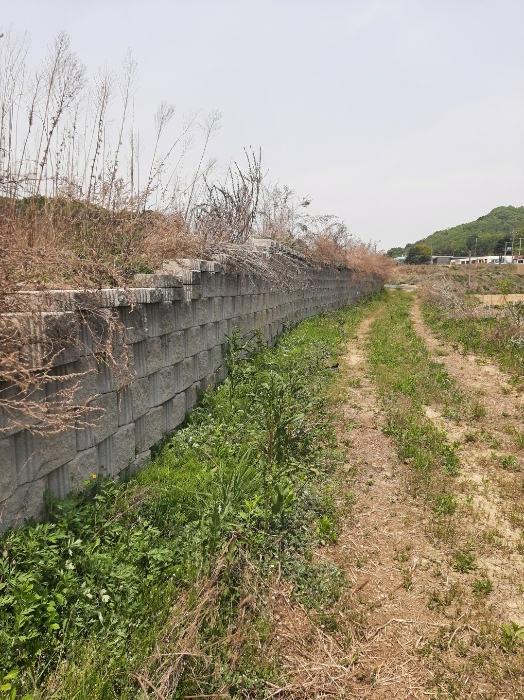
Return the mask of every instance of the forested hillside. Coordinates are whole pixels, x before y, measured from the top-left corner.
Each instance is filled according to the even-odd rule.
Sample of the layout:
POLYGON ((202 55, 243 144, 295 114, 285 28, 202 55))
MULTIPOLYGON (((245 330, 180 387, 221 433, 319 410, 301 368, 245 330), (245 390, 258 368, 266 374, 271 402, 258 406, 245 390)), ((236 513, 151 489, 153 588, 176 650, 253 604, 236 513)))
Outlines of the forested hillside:
POLYGON ((494 209, 486 215, 482 216, 475 221, 455 226, 445 230, 437 231, 429 236, 416 242, 431 245, 434 254, 467 255, 468 249, 480 255, 504 253, 504 242, 511 239, 514 231, 516 239, 515 252, 518 252, 518 237, 522 236, 524 245, 524 207, 502 206, 494 209))

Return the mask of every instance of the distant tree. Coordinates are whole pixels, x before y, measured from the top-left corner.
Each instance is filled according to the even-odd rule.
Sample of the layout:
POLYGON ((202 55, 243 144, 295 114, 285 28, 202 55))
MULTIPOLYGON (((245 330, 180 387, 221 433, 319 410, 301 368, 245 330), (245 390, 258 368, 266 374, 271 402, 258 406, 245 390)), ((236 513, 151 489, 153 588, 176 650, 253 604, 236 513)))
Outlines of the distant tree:
POLYGON ((393 247, 387 251, 387 255, 390 257, 395 258, 404 255, 404 250, 406 250, 402 247, 393 247))
POLYGON ((432 254, 432 250, 430 246, 423 244, 413 244, 409 249, 406 256, 405 264, 428 264, 431 260, 432 254))
POLYGON ((416 242, 431 245, 434 255, 468 255, 468 249, 474 254, 476 238, 478 238, 477 251, 478 255, 495 254, 495 245, 499 238, 504 236, 506 241, 512 239, 514 231, 516 241, 524 230, 524 207, 517 207, 507 206, 494 208, 490 213, 480 217, 475 221, 466 223, 436 232, 425 238, 416 242))

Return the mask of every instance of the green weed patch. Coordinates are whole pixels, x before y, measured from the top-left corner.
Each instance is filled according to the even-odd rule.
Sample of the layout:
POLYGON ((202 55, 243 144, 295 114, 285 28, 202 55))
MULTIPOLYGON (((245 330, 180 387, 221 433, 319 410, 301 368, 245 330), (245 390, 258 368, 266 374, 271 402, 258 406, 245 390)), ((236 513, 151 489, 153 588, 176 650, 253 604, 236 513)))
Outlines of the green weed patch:
POLYGON ((265 589, 278 570, 296 584, 297 595, 306 605, 319 606, 319 594, 336 600, 342 581, 340 572, 308 564, 308 553, 320 543, 337 539, 334 506, 326 480, 341 458, 336 451, 326 396, 336 374, 331 369, 346 337, 353 334, 363 314, 364 305, 307 320, 281 338, 275 348, 263 348, 256 335, 246 343, 235 330, 225 359, 230 375, 221 387, 205 394, 183 428, 174 434, 149 467, 122 485, 94 478, 80 495, 61 501, 48 499, 49 521, 6 532, 0 539, 0 677, 6 679, 4 697, 107 698, 137 698, 149 682, 174 697, 218 692, 228 687, 233 698, 246 688, 255 696, 276 673, 274 658, 259 653, 260 645, 271 636, 271 623, 265 611, 265 589))
POLYGON ((458 320, 447 315, 445 308, 426 303, 421 306, 424 319, 436 336, 448 342, 458 344, 463 353, 471 353, 490 358, 498 362, 502 370, 512 373, 516 377, 524 377, 524 357, 522 340, 515 332, 508 320, 502 317, 475 318, 471 319, 463 318, 458 320))

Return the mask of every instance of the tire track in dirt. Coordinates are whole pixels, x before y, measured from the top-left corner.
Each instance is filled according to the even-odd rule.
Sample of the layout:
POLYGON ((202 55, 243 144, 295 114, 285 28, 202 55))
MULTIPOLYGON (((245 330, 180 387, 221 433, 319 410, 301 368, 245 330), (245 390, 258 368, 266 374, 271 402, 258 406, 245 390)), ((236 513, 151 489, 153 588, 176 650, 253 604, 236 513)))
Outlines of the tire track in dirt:
POLYGON ((524 625, 524 513, 523 500, 524 474, 517 465, 524 464, 524 450, 516 445, 512 435, 523 435, 524 398, 509 385, 510 376, 502 372, 493 364, 473 355, 461 355, 450 345, 435 338, 423 321, 419 302, 417 298, 411 312, 416 331, 444 365, 449 375, 453 377, 467 398, 465 409, 457 422, 449 419, 436 411, 428 409, 428 416, 447 431, 451 439, 460 442, 461 475, 458 479, 462 492, 462 520, 469 530, 478 553, 476 557, 479 571, 484 571, 495 586, 490 599, 491 614, 503 624, 513 620, 520 625, 524 625), (474 415, 479 405, 485 407, 486 415, 474 415), (503 468, 504 458, 509 468, 503 468), (515 459, 515 465, 510 464, 511 458, 515 459))
POLYGON ((428 595, 435 586, 435 576, 448 582, 449 574, 445 554, 432 544, 424 534, 425 526, 432 513, 422 503, 407 496, 403 483, 409 466, 399 461, 392 441, 381 432, 385 418, 372 383, 367 376, 368 368, 365 352, 366 337, 373 318, 368 318, 359 327, 357 337, 348 342, 347 353, 340 363, 341 384, 347 388, 347 396, 341 414, 337 432, 340 444, 345 446, 347 461, 337 503, 342 509, 355 500, 342 526, 337 543, 320 548, 315 554, 315 561, 334 562, 342 568, 352 585, 331 614, 331 632, 302 607, 290 599, 290 590, 282 585, 273 595, 273 612, 279 621, 281 660, 289 684, 274 691, 287 698, 336 698, 419 699, 437 696, 426 689, 434 673, 419 650, 441 629, 462 638, 469 630, 452 627, 454 623, 439 610, 428 610, 428 595))

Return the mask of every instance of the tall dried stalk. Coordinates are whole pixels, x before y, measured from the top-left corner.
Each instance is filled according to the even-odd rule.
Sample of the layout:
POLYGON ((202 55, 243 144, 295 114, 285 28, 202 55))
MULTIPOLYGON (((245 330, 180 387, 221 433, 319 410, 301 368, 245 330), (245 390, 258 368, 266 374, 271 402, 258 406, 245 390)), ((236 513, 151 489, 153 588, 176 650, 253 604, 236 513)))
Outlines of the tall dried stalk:
MULTIPOLYGON (((73 407, 75 377, 80 382, 81 371, 72 370, 59 387, 55 377, 58 358, 51 349, 38 356, 38 365, 31 364, 19 348, 36 348, 28 329, 42 324, 42 310, 26 304, 20 291, 70 287, 93 291, 104 286, 124 286, 135 272, 152 272, 168 258, 225 258, 232 267, 270 278, 276 286, 301 278, 310 265, 318 263, 346 265, 363 274, 387 276, 388 258, 373 255, 371 249, 352 239, 345 225, 335 217, 312 217, 306 212, 310 199, 297 200, 290 189, 266 185, 260 152, 245 151, 245 163, 233 162, 221 176, 212 159, 206 163, 209 146, 220 125, 221 113, 190 114, 174 134, 175 106, 163 101, 157 110, 149 160, 143 146, 146 140, 135 123, 136 64, 128 54, 120 76, 105 68, 90 83, 83 64, 71 48, 68 35, 59 33, 36 71, 28 63, 29 38, 8 33, 0 42, 0 357, 0 406, 4 406, 4 422, 14 425, 23 413, 19 397, 53 394, 55 413, 61 404, 63 417, 53 423, 49 406, 28 400, 25 421, 32 425, 68 425, 79 418, 73 407), (253 256, 246 242, 253 236, 269 237, 292 246, 296 255, 253 256), (184 177, 184 161, 198 133, 202 141, 193 174, 184 177)), ((96 351, 111 357, 111 346, 107 343, 96 351)))

